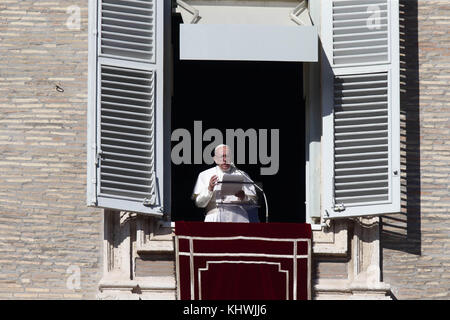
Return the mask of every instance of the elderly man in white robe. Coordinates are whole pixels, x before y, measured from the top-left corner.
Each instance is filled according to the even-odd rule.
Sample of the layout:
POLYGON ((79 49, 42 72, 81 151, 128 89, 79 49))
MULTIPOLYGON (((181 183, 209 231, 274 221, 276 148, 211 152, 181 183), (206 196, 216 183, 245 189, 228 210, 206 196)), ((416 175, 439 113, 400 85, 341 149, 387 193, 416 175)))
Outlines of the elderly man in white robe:
POLYGON ((230 149, 227 145, 220 145, 215 148, 215 154, 214 159, 216 166, 204 171, 200 173, 195 186, 192 197, 197 207, 206 208, 205 222, 250 222, 248 213, 244 206, 257 203, 257 196, 255 188, 246 174, 231 164, 230 149), (243 176, 243 180, 242 189, 238 191, 235 195, 228 195, 224 197, 220 192, 220 188, 218 184, 222 179, 224 174, 237 175, 243 176))

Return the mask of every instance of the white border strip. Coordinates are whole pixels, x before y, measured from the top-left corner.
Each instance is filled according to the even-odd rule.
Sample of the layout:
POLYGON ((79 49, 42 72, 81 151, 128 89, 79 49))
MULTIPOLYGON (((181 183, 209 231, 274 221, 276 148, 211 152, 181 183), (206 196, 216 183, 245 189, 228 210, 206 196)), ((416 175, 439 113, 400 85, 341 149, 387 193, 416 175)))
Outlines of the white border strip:
POLYGON ((224 260, 220 261, 207 261, 206 266, 206 268, 199 268, 198 271, 198 280, 199 296, 199 300, 202 300, 201 293, 201 272, 204 271, 208 271, 209 269, 209 264, 227 263, 232 264, 263 264, 274 265, 278 266, 278 271, 281 272, 285 273, 286 277, 286 300, 289 300, 289 272, 290 271, 281 269, 281 263, 261 261, 235 261, 224 260))
POLYGON ((179 300, 181 300, 181 293, 180 286, 181 288, 180 281, 180 271, 179 252, 179 240, 176 236, 175 238, 175 251, 176 267, 176 271, 175 269, 176 275, 176 279, 177 283, 176 284, 176 291, 177 295, 176 299, 179 300))
POLYGON ((307 266, 307 300, 311 300, 311 263, 312 265, 311 258, 312 254, 311 253, 311 241, 312 240, 308 239, 308 243, 307 266))
POLYGON ((291 242, 295 241, 298 242, 300 241, 305 242, 309 242, 310 240, 311 239, 295 238, 278 238, 256 237, 239 236, 227 237, 205 237, 193 236, 189 236, 179 235, 181 236, 176 236, 180 239, 184 239, 203 240, 253 240, 274 241, 280 241, 291 242))
POLYGON ((293 300, 297 300, 297 259, 300 257, 306 257, 304 256, 297 256, 297 241, 294 241, 293 246, 293 300))
POLYGON ((190 256, 190 279, 191 289, 190 287, 191 293, 191 300, 193 300, 195 299, 194 282, 194 270, 193 251, 193 240, 191 239, 189 240, 190 256))
POLYGON ((285 270, 281 269, 281 263, 279 262, 257 261, 238 261, 223 260, 221 261, 207 261, 206 264, 206 268, 199 268, 198 271, 198 291, 199 300, 202 300, 201 283, 201 272, 204 271, 208 271, 209 269, 209 264, 212 263, 228 263, 241 264, 239 263, 248 264, 269 264, 278 266, 278 271, 286 274, 286 300, 289 300, 289 270, 285 270))
POLYGON ((307 259, 309 255, 279 255, 275 254, 253 253, 202 253, 180 252, 179 255, 182 256, 194 256, 192 257, 201 256, 205 256, 210 257, 221 256, 234 257, 232 256, 239 257, 257 257, 278 258, 288 258, 296 260, 299 259, 307 259))

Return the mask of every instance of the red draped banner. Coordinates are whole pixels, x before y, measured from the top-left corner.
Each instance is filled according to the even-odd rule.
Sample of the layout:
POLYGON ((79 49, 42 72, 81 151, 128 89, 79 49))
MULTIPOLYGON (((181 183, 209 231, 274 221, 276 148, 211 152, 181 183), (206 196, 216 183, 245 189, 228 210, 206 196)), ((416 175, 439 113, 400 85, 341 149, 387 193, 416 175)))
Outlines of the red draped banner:
POLYGON ((216 223, 194 222, 175 222, 178 296, 182 300, 297 300, 310 299, 311 247, 311 228, 309 224, 284 223, 216 223))

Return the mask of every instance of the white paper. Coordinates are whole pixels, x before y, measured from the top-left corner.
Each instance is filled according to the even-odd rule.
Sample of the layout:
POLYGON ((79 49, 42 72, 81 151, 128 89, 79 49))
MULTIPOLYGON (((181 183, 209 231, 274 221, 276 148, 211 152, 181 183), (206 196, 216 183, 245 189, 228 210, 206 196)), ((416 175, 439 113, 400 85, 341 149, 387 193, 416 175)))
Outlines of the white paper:
POLYGON ((244 178, 242 175, 238 175, 224 174, 220 184, 218 184, 218 190, 220 195, 223 196, 233 196, 241 190, 243 189, 243 186, 244 178))

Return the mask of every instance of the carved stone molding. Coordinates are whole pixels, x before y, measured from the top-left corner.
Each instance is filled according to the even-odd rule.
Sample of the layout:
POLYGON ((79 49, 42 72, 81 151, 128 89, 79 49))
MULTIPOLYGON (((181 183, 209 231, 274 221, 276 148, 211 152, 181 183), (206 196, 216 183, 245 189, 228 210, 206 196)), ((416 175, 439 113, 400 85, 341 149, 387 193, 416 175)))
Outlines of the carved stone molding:
MULTIPOLYGON (((104 273, 99 285, 98 299, 176 299, 176 279, 174 261, 174 230, 157 218, 126 212, 119 212, 106 210, 104 214, 104 273)), ((389 285, 380 281, 379 218, 359 218, 353 219, 334 220, 328 229, 321 231, 313 231, 313 258, 318 263, 325 263, 321 273, 314 280, 313 290, 315 299, 389 299, 389 285)))
POLYGON ((159 219, 152 217, 141 215, 136 222, 136 249, 138 253, 147 251, 151 252, 155 251, 166 252, 174 252, 174 230, 170 227, 166 227, 163 221, 159 219))
POLYGON ((314 231, 312 236, 313 240, 313 255, 346 255, 348 250, 348 220, 332 220, 330 227, 326 227, 322 230, 314 231))
POLYGON ((126 212, 117 212, 105 210, 104 217, 104 241, 103 259, 104 263, 103 274, 103 278, 113 278, 130 279, 131 260, 129 255, 131 242, 131 231, 130 224, 131 214, 126 212))
POLYGON ((333 260, 335 264, 340 263, 345 264, 346 274, 346 278, 340 279, 329 277, 316 277, 313 289, 315 299, 390 299, 390 285, 381 282, 379 237, 379 217, 369 218, 364 217, 345 221, 341 226, 346 228, 348 237, 347 244, 349 242, 347 259, 337 258, 333 250, 336 246, 336 237, 329 235, 321 239, 319 243, 323 246, 330 245, 329 254, 322 255, 327 251, 320 251, 322 259, 328 256, 328 262, 333 260))
POLYGON ((355 220, 353 225, 352 258, 352 268, 353 274, 352 273, 353 283, 364 283, 370 286, 380 283, 380 259, 379 236, 379 220, 378 216, 373 218, 359 218, 355 220))
POLYGON ((105 210, 104 215, 104 265, 103 276, 99 284, 98 299, 176 299, 176 281, 174 264, 173 235, 173 230, 165 226, 159 219, 145 215, 139 215, 134 213, 105 210), (140 274, 136 274, 136 261, 140 262, 140 274))

